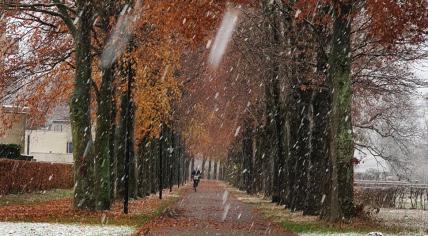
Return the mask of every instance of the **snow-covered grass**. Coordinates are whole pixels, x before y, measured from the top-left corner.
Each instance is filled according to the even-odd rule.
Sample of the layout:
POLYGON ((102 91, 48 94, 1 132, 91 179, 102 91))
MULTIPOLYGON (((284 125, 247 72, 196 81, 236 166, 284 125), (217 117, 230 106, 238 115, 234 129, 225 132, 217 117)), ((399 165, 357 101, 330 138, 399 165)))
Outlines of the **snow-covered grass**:
POLYGON ((110 235, 108 236, 130 235, 135 229, 129 227, 105 226, 94 226, 82 225, 62 224, 40 223, 20 223, 4 222, 0 222, 0 235, 13 235, 22 236, 26 235, 39 236, 54 236, 66 235, 87 236, 110 235))
POLYGON ((410 229, 416 231, 423 231, 428 232, 428 211, 424 210, 416 209, 394 209, 382 208, 376 218, 380 220, 386 225, 392 226, 395 225, 400 225, 406 229, 410 229))
MULTIPOLYGON (((362 233, 355 233, 351 232, 347 233, 324 233, 312 232, 310 233, 302 233, 298 235, 303 236, 367 236, 370 234, 362 233)), ((404 233, 394 234, 384 233, 381 235, 388 236, 425 236, 428 234, 421 233, 417 233, 411 232, 413 233, 404 233)))
POLYGON ((382 209, 378 220, 369 220, 361 218, 355 219, 349 224, 329 224, 318 219, 320 217, 306 216, 301 212, 293 212, 281 206, 274 204, 268 199, 263 199, 263 196, 249 195, 231 186, 227 186, 228 191, 240 200, 244 202, 252 204, 268 218, 279 224, 285 228, 300 235, 309 236, 321 235, 342 236, 367 236, 369 232, 380 231, 386 236, 397 235, 428 235, 424 233, 417 233, 426 229, 428 212, 411 212, 407 211, 405 215, 397 210, 386 211, 382 209), (390 224, 385 224, 385 215, 389 215, 389 220, 390 224), (407 227, 412 224, 419 226, 417 227, 407 227), (403 221, 403 218, 408 219, 403 221))
POLYGON ((367 236, 367 234, 359 233, 321 233, 313 232, 311 233, 301 233, 300 236, 367 236))

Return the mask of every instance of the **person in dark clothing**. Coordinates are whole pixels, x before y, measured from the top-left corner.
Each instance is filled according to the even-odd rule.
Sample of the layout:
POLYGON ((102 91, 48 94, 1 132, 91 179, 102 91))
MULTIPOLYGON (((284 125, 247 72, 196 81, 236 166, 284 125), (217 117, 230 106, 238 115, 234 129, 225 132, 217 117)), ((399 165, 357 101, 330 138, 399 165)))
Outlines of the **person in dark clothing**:
POLYGON ((196 193, 196 189, 199 183, 201 177, 201 173, 199 169, 199 168, 196 170, 192 170, 191 177, 194 183, 193 186, 196 193))
POLYGON ((195 175, 200 176, 201 174, 201 173, 199 169, 195 170, 196 169, 192 170, 191 175, 191 177, 192 181, 195 175))
POLYGON ((194 168, 191 173, 191 178, 193 181, 193 177, 196 175, 196 171, 194 168))

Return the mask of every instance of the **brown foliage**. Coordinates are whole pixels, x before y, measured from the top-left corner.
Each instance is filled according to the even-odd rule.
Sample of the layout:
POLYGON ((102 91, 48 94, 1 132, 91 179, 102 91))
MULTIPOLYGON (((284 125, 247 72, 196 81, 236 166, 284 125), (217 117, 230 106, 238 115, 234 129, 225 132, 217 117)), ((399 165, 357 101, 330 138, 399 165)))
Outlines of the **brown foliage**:
POLYGON ((73 187, 72 165, 64 164, 58 164, 34 162, 0 159, 0 194, 2 195, 11 193, 28 192, 53 189, 69 189, 73 187))

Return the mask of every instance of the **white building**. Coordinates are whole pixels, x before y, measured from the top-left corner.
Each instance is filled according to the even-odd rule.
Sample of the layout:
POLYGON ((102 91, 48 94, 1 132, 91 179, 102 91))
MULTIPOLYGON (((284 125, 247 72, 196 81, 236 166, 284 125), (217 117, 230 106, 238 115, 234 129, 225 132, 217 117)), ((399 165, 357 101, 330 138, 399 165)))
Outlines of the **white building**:
POLYGON ((33 156, 35 161, 58 163, 73 163, 72 148, 72 138, 70 121, 66 118, 57 116, 52 118, 44 128, 36 129, 27 129, 25 133, 25 155, 33 156))
POLYGON ((21 146, 21 153, 24 153, 24 138, 26 121, 27 117, 26 108, 21 108, 12 106, 0 105, 0 144, 15 144, 21 146))

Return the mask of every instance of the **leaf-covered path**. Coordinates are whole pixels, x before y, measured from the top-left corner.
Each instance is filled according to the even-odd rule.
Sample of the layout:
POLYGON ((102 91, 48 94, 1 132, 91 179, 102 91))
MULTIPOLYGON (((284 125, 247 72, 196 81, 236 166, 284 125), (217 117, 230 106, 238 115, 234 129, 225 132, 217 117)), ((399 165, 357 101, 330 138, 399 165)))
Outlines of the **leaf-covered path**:
POLYGON ((186 194, 184 194, 182 199, 169 208, 163 215, 147 223, 144 227, 139 230, 138 235, 295 235, 284 231, 280 227, 269 221, 263 218, 261 214, 251 206, 238 200, 226 190, 226 186, 223 182, 215 181, 202 180, 196 192, 190 191, 186 194))

